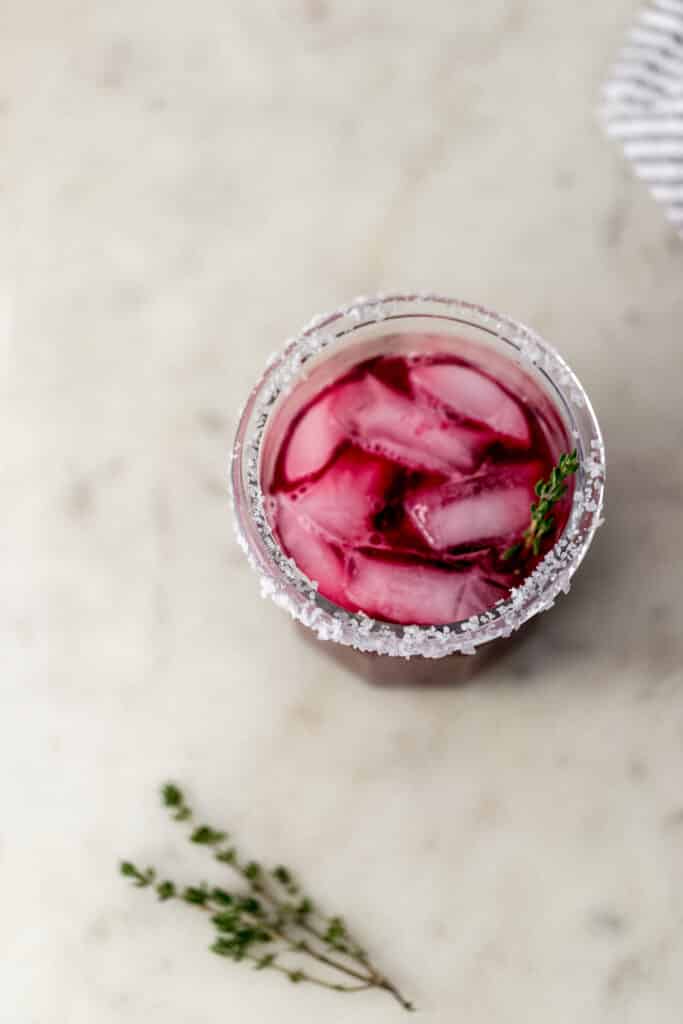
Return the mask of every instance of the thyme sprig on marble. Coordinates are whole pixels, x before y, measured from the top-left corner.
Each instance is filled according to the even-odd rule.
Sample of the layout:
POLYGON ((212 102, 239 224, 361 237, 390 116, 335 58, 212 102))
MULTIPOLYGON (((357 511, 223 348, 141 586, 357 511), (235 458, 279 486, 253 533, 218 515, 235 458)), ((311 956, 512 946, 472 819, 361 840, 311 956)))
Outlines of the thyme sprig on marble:
POLYGON ((339 992, 357 992, 375 988, 386 991, 407 1011, 415 1008, 371 961, 367 953, 351 935, 342 917, 325 915, 303 890, 293 873, 282 865, 267 869, 260 862, 243 858, 228 833, 206 824, 197 824, 182 791, 172 782, 162 788, 162 801, 174 821, 189 823, 189 841, 206 848, 218 863, 230 868, 238 884, 236 888, 213 887, 202 881, 199 885, 181 886, 169 879, 160 877, 154 867, 140 868, 130 861, 120 862, 120 873, 138 888, 152 888, 160 901, 178 900, 209 914, 215 937, 209 949, 219 956, 250 963, 257 970, 271 969, 283 974, 293 983, 307 982, 339 992))
POLYGON ((531 551, 535 557, 539 555, 543 538, 551 532, 555 525, 555 519, 550 513, 551 508, 566 494, 568 489, 567 478, 577 471, 579 463, 577 452, 575 448, 571 453, 565 453, 561 455, 558 462, 547 479, 539 479, 535 486, 535 493, 539 501, 531 504, 531 513, 530 524, 523 534, 523 539, 507 549, 502 556, 505 561, 519 555, 526 555, 531 551))

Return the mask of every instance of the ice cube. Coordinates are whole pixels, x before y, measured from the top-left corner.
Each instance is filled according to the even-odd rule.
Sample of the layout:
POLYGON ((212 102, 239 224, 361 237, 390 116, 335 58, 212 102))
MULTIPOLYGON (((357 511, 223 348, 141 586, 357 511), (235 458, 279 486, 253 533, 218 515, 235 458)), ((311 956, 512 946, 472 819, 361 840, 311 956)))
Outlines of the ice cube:
POLYGON ((455 471, 471 472, 476 468, 483 449, 483 441, 479 433, 455 423, 433 408, 420 407, 412 400, 386 385, 370 374, 358 380, 350 382, 335 392, 333 408, 335 416, 356 443, 367 451, 378 452, 410 468, 451 473, 455 471))
POLYGON ((406 498, 405 509, 429 545, 438 550, 503 538, 521 533, 529 523, 531 503, 535 500, 533 486, 543 473, 542 464, 537 461, 497 468, 463 483, 448 483, 442 486, 419 488, 406 498))
POLYGON ((418 393, 422 393, 436 400, 461 417, 483 423, 497 433, 522 445, 529 445, 530 433, 527 420, 519 404, 505 390, 483 373, 471 368, 453 363, 434 363, 427 365, 418 365, 412 368, 410 375, 411 384, 418 393))
POLYGON ((275 522, 276 532, 285 551, 295 562, 298 568, 313 581, 318 583, 320 592, 337 603, 343 599, 342 584, 344 573, 344 558, 329 541, 323 538, 312 522, 298 512, 297 504, 288 496, 282 495, 277 499, 278 505, 275 522))
POLYGON ((473 616, 477 616, 493 607, 497 602, 508 597, 510 592, 509 585, 509 580, 499 576, 485 575, 478 567, 474 567, 468 573, 458 577, 460 588, 456 597, 456 609, 454 621, 462 621, 473 616))
POLYGON ((329 394, 313 402, 297 422, 287 444, 284 467, 285 475, 290 483, 312 475, 322 469, 332 457, 339 444, 344 440, 344 430, 331 413, 330 405, 332 396, 329 394))
POLYGON ((506 588, 483 576, 480 568, 476 566, 464 572, 453 572, 426 565, 396 562, 369 557, 356 553, 349 560, 349 576, 346 588, 348 607, 360 609, 369 614, 405 625, 440 625, 461 621, 490 607, 507 594, 506 588))
POLYGON ((328 538, 349 546, 366 542, 373 529, 372 518, 382 507, 385 494, 394 476, 394 470, 385 460, 347 451, 341 454, 323 473, 316 481, 305 484, 289 498, 299 517, 303 516, 328 538))

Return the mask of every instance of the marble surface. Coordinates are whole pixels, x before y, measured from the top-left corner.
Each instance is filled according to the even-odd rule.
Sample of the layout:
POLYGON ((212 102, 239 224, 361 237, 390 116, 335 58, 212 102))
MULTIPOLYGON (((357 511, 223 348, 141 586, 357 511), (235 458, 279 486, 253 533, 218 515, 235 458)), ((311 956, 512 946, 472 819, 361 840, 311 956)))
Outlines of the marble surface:
POLYGON ((292 863, 329 906, 343 910, 418 1005, 423 1021, 679 1024, 683 999, 683 584, 682 245, 595 122, 597 92, 638 5, 499 0, 367 3, 356 0, 198 0, 193 4, 26 0, 4 7, 0 40, 0 300, 2 479, 0 870, 0 1019, 11 1024, 211 1024, 216 1021, 390 1022, 402 1013, 380 993, 344 997, 288 984, 208 955, 206 925, 181 906, 162 907, 125 886, 114 871, 122 854, 160 863, 183 878, 198 867, 156 805, 155 788, 168 775, 183 781, 207 819, 232 823, 248 848, 292 863), (456 685, 371 686, 353 661, 332 659, 265 602, 232 536, 224 487, 227 451, 237 407, 271 351, 310 316, 357 294, 394 287, 432 288, 480 302, 534 324, 565 352, 595 401, 609 447, 608 518, 570 595, 467 682, 456 685))

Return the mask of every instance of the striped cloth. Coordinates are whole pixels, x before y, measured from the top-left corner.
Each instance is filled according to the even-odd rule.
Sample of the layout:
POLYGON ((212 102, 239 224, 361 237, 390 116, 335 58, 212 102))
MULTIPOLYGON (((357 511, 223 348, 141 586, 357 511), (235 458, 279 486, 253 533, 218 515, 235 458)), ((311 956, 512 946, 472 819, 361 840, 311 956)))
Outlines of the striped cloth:
POLYGON ((641 14, 638 22, 632 30, 609 79, 604 88, 602 113, 608 134, 621 142, 626 156, 633 162, 637 175, 646 182, 652 195, 665 206, 668 217, 683 238, 683 0, 655 0, 641 14))

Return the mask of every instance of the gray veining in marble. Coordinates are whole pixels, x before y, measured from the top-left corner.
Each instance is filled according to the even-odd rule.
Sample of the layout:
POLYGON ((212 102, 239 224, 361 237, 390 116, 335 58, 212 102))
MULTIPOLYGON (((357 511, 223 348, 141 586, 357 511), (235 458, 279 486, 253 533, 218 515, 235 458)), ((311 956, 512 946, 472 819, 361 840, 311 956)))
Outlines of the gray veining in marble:
POLYGON ((156 807, 154 789, 169 773, 186 782, 207 817, 233 823, 246 845, 297 866, 315 892, 357 924, 430 1023, 679 1024, 683 999, 683 583, 682 246, 617 151, 601 134, 594 111, 600 85, 638 6, 631 0, 589 5, 510 0, 363 3, 358 0, 202 0, 188 4, 27 0, 4 8, 0 37, 0 305, 2 470, 0 724, 4 768, 0 788, 0 1019, 11 1024, 211 1024, 217 1020, 390 1022, 401 1012, 379 994, 343 998, 286 984, 208 956, 205 926, 182 907, 162 907, 123 886, 113 870, 121 854, 162 863, 180 876, 196 867, 156 807), (369 686, 353 661, 333 659, 263 601, 230 530, 223 478, 236 409, 270 352, 312 315, 355 295, 394 287, 431 288, 480 302, 533 324, 565 353, 593 397, 609 443, 608 520, 569 596, 464 685, 369 686))

